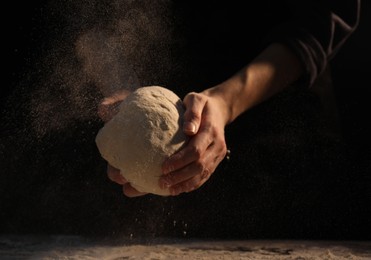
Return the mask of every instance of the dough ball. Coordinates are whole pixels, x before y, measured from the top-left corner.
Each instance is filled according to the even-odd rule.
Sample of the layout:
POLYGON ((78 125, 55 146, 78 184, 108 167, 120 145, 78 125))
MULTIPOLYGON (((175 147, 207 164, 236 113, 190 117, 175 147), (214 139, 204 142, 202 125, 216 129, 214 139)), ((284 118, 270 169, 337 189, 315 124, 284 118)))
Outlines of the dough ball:
POLYGON ((187 138, 182 130, 184 110, 181 99, 173 92, 166 88, 159 86, 147 86, 140 88, 133 92, 120 104, 119 111, 115 116, 100 129, 96 137, 96 143, 99 151, 103 158, 113 166, 120 169, 122 175, 130 182, 133 187, 139 191, 165 196, 170 194, 168 189, 161 189, 158 184, 159 178, 162 175, 161 166, 165 159, 183 147, 187 138))

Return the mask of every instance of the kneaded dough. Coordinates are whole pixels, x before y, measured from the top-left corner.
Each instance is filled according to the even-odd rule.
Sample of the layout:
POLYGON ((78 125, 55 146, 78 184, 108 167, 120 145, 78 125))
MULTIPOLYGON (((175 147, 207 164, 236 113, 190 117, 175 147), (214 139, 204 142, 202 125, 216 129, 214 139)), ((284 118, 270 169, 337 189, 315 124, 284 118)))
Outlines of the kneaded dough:
POLYGON ((106 161, 116 168, 120 169, 122 175, 130 182, 133 187, 139 191, 165 196, 170 194, 168 189, 161 189, 158 184, 159 178, 162 175, 161 166, 165 159, 180 149, 185 144, 187 137, 183 132, 181 127, 183 123, 184 108, 181 100, 175 93, 168 89, 160 86, 148 86, 140 88, 133 92, 120 104, 119 111, 115 116, 100 129, 96 137, 96 142, 99 152, 106 161))

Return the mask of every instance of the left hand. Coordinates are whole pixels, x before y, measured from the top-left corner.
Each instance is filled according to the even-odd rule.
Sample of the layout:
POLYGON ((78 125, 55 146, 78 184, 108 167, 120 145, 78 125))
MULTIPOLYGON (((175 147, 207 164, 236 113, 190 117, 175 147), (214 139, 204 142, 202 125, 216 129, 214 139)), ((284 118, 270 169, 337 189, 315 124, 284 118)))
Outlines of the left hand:
POLYGON ((189 141, 184 148, 168 158, 163 164, 163 175, 160 179, 159 183, 160 187, 165 188, 169 187, 171 195, 177 195, 184 192, 189 192, 199 188, 206 182, 226 155, 227 151, 224 133, 224 129, 227 122, 227 117, 228 111, 224 101, 220 97, 212 96, 208 90, 201 93, 189 93, 184 99, 185 109, 183 131, 191 137, 189 141))
MULTIPOLYGON (((113 95, 109 97, 104 98, 101 102, 98 107, 98 115, 105 123, 112 119, 118 112, 119 106, 124 99, 131 93, 126 90, 120 90, 113 95)), ((118 184, 122 185, 123 189, 123 193, 128 197, 136 197, 146 195, 147 193, 140 192, 133 188, 128 181, 124 178, 120 172, 120 170, 114 167, 108 163, 107 166, 107 175, 110 180, 118 184)))
POLYGON ((128 197, 136 197, 144 195, 148 194, 146 193, 137 191, 136 189, 132 187, 128 181, 124 178, 120 172, 120 170, 116 168, 109 164, 107 164, 107 175, 110 180, 120 185, 122 185, 124 195, 128 197))

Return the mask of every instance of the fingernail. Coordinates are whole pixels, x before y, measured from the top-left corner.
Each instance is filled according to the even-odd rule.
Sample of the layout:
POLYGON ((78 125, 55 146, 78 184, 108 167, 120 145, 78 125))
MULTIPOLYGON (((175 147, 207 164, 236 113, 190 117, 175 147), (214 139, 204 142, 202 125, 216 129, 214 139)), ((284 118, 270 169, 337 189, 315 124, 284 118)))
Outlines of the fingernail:
POLYGON ((184 122, 183 128, 183 132, 184 130, 185 132, 194 134, 196 131, 196 125, 194 123, 190 122, 184 122))

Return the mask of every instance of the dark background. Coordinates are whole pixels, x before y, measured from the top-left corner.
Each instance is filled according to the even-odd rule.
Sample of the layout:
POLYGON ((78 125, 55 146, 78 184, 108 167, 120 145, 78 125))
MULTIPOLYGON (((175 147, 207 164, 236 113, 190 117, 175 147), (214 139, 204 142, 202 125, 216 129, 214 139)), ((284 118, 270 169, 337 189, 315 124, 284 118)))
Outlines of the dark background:
MULTIPOLYGON (((68 118, 72 123, 66 128, 54 128, 46 133, 35 132, 29 101, 41 79, 51 71, 44 59, 51 46, 56 46, 61 35, 68 39, 69 35, 63 35, 63 19, 58 27, 53 26, 44 1, 29 3, 8 2, 6 20, 2 21, 4 30, 3 35, 5 79, 1 87, 0 170, 0 232, 7 234, 73 234, 95 236, 150 237, 260 238, 327 239, 370 239, 371 229, 370 219, 371 215, 371 181, 370 92, 368 81, 370 53, 370 5, 368 1, 363 1, 360 26, 331 63, 331 71, 337 108, 336 120, 339 132, 327 135, 327 130, 318 131, 317 124, 303 123, 314 134, 305 142, 293 142, 297 136, 276 140, 287 126, 278 127, 278 133, 260 131, 265 127, 272 127, 273 123, 247 128, 252 134, 241 139, 253 144, 244 150, 237 145, 247 129, 238 127, 243 124, 242 119, 226 133, 232 152, 231 160, 221 164, 213 180, 200 190, 174 198, 161 198, 150 195, 143 198, 128 199, 122 196, 120 188, 105 177, 105 163, 100 157, 95 147, 94 138, 102 124, 92 111, 86 116, 68 118), (243 173, 246 160, 251 174, 247 177, 243 173), (287 142, 298 146, 285 146, 287 142), (221 172, 226 172, 227 177, 222 177, 221 172), (278 150, 271 149, 272 143, 278 150)), ((254 111, 245 120, 249 122, 259 121, 260 115, 278 104, 274 101, 254 111)), ((96 93, 88 92, 87 99, 93 108, 97 101, 96 93)), ((279 119, 284 115, 284 110, 276 113, 279 119)), ((300 97, 297 105, 308 98, 300 97)), ((297 116, 306 110, 298 109, 297 116)), ((61 109, 71 103, 62 103, 61 109)), ((38 127, 49 122, 43 120, 38 127)), ((57 88, 55 95, 62 95, 57 88)), ((60 18, 52 16, 54 22, 60 18)))

